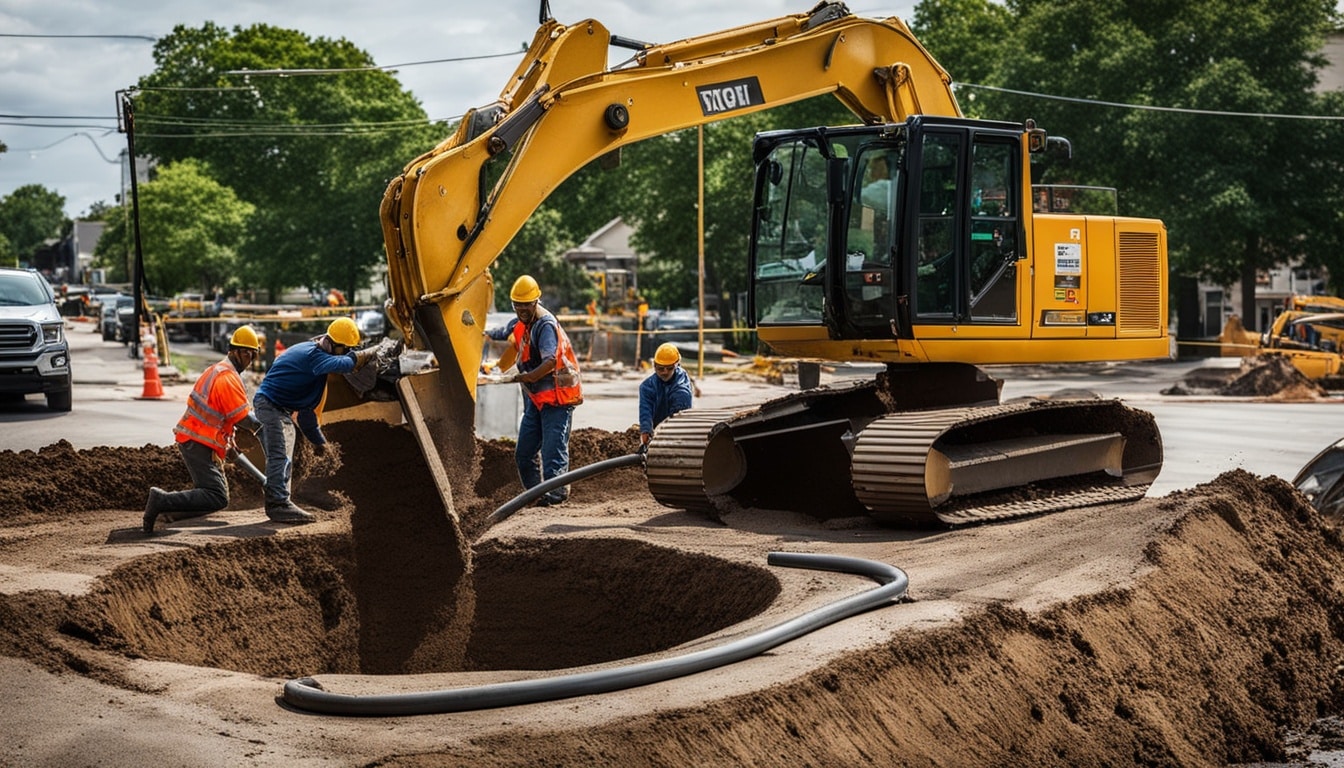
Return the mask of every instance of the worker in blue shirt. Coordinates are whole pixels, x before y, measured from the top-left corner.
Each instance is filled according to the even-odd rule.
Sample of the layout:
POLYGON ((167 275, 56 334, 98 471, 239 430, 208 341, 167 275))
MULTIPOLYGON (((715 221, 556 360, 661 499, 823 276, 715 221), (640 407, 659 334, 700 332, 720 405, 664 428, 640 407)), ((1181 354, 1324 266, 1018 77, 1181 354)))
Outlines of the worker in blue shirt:
POLYGON ((311 442, 319 455, 325 452, 327 440, 320 429, 316 409, 323 399, 328 373, 346 374, 359 370, 376 354, 376 349, 353 350, 361 342, 358 327, 350 317, 340 317, 333 321, 324 335, 289 347, 273 362, 254 397, 254 411, 262 425, 261 438, 266 457, 265 512, 272 521, 287 523, 308 523, 316 519, 312 514, 298 507, 289 499, 293 452, 296 446, 296 425, 311 442))
POLYGON ((689 376, 680 365, 681 355, 675 344, 665 343, 657 348, 654 357, 654 372, 641 383, 639 390, 639 421, 641 447, 647 446, 655 427, 669 416, 691 407, 692 403, 693 387, 689 376))

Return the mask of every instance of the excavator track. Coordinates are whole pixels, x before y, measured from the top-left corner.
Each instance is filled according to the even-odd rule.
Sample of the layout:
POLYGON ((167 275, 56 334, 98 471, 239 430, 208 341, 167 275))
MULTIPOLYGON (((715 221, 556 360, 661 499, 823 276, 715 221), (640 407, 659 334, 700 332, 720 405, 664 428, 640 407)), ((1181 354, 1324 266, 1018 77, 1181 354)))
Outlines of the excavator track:
POLYGON ((859 434, 852 461, 852 479, 856 494, 871 515, 886 524, 919 527, 966 524, 1140 498, 1155 479, 1162 461, 1160 437, 1152 416, 1112 400, 1028 400, 988 407, 944 409, 887 415, 875 421, 859 434))
POLYGON ((718 517, 720 509, 750 507, 789 509, 824 519, 867 514, 888 525, 906 527, 956 526, 1142 497, 1161 469, 1161 439, 1152 416, 1112 400, 1024 400, 1007 403, 900 411, 880 386, 870 384, 842 389, 808 390, 752 408, 684 411, 662 422, 650 443, 645 465, 650 490, 659 503, 718 517))

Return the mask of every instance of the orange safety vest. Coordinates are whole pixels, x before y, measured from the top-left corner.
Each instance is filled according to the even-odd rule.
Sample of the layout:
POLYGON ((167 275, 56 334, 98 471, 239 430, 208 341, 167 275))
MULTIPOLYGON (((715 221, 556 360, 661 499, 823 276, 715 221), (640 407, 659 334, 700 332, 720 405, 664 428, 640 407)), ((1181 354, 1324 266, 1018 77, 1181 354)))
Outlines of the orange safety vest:
MULTIPOLYGON (((579 370, 576 355, 566 333, 550 312, 539 306, 537 310, 538 316, 533 322, 534 327, 543 317, 550 317, 557 333, 557 349, 555 366, 552 375, 555 387, 537 391, 523 383, 523 389, 537 408, 545 406, 566 406, 577 405, 583 402, 579 370)), ((512 329, 512 342, 517 352, 517 360, 520 366, 529 359, 531 344, 530 328, 521 322, 517 322, 512 329)))
POLYGON ((198 379, 189 398, 186 411, 174 429, 176 443, 194 441, 211 448, 221 459, 225 457, 228 443, 235 425, 249 413, 249 405, 246 390, 241 378, 231 362, 227 358, 206 369, 198 379))

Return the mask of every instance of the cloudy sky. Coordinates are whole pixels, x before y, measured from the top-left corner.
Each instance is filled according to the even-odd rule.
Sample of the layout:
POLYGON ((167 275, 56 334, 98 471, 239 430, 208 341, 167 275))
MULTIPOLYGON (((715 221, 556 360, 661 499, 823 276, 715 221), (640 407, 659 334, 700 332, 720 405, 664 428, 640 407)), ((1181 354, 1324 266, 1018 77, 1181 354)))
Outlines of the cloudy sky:
MULTIPOLYGON (((521 55, 462 62, 411 64, 442 59, 518 52, 538 26, 539 0, 451 0, 442 3, 423 0, 267 0, 172 0, 0 0, 0 139, 10 150, 0 154, 0 198, 27 184, 40 184, 66 198, 66 216, 78 217, 97 201, 113 203, 124 184, 119 154, 126 148, 126 135, 116 132, 117 91, 130 87, 153 70, 152 44, 177 26, 199 27, 208 20, 227 28, 263 23, 297 30, 313 38, 344 38, 370 54, 379 66, 399 65, 397 76, 434 120, 458 116, 467 108, 492 102, 504 87, 521 55)), ((593 17, 615 34, 648 42, 663 43, 811 9, 812 0, 550 0, 551 15, 565 24, 593 17)), ((851 0, 848 7, 861 16, 911 18, 916 0, 851 0)), ((629 52, 613 48, 612 63, 625 59, 629 52)))

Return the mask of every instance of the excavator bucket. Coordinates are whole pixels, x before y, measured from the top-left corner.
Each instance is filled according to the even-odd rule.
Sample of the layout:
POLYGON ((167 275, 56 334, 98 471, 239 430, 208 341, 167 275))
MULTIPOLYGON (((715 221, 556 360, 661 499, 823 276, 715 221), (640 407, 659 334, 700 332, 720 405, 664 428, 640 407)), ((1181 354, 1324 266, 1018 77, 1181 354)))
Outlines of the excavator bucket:
MULTIPOLYGON (((452 479, 471 477, 475 448, 475 394, 476 366, 472 366, 471 375, 467 377, 457 346, 465 346, 466 336, 460 333, 457 345, 447 329, 443 313, 435 305, 424 305, 415 311, 415 329, 434 354, 438 367, 422 373, 404 376, 397 381, 398 394, 406 420, 414 434, 447 513, 456 521, 457 515, 453 502, 452 479)), ((470 328, 470 338, 476 340, 480 339, 480 329, 470 328)), ((468 350, 479 361, 480 349, 478 341, 474 351, 468 350)))

